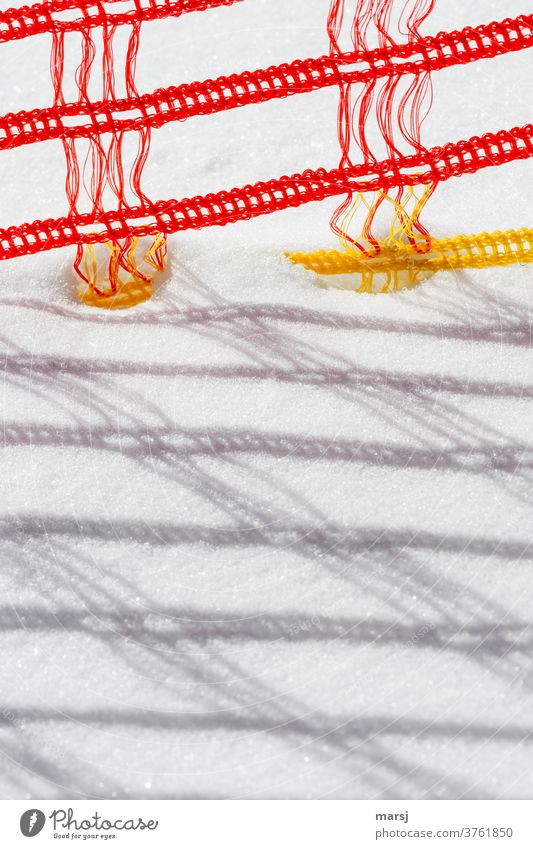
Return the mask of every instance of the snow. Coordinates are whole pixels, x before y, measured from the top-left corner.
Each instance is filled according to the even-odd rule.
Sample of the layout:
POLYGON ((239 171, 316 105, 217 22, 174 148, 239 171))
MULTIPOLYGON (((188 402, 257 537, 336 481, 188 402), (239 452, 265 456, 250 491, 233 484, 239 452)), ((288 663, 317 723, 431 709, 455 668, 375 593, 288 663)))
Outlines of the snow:
MULTIPOLYGON (((68 284, 70 249, 1 265, 2 451, 0 664, 0 794, 5 798, 530 798, 532 793, 532 467, 531 267, 525 266, 438 274, 419 288, 389 296, 366 296, 317 286, 313 274, 284 260, 285 250, 334 246, 328 223, 335 201, 229 227, 171 238, 171 273, 152 301, 125 312, 103 313, 74 302, 68 284)), ((335 90, 164 127, 155 134, 145 185, 153 197, 179 197, 338 161, 335 90)), ((144 26, 138 74, 140 90, 326 52, 326 0, 246 0, 240 5, 144 26)), ((435 75, 435 103, 424 137, 431 145, 530 121, 530 58, 525 52, 435 75)), ((531 225, 530 162, 521 162, 443 184, 431 201, 427 221, 439 236, 531 225)), ((49 143, 0 155, 0 226, 64 212, 62 146, 49 143)), ((2 112, 49 103, 48 39, 2 45, 2 112)), ((501 3, 447 0, 426 24, 427 33, 501 18, 501 3)), ((506 16, 524 11, 520 3, 507 0, 506 16)))

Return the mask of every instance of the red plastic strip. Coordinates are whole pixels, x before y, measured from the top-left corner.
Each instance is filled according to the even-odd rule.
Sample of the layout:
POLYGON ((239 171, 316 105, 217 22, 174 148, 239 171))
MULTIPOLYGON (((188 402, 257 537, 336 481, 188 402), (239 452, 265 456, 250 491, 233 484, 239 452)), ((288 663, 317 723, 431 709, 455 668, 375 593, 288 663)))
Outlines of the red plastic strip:
POLYGON ((29 6, 8 9, 0 13, 0 42, 16 40, 39 34, 78 31, 106 25, 111 28, 120 25, 179 16, 188 12, 201 11, 220 6, 229 6, 243 0, 93 0, 50 0, 29 6), (119 12, 108 11, 107 7, 117 2, 128 3, 132 7, 128 10, 119 12))
POLYGON ((190 199, 160 201, 153 204, 144 204, 109 212, 76 213, 65 217, 32 222, 0 230, 0 259, 7 259, 70 245, 121 239, 131 235, 163 234, 237 222, 345 193, 363 192, 417 184, 433 184, 488 167, 533 157, 533 125, 528 125, 472 138, 374 164, 361 164, 348 169, 310 170, 294 175, 190 199))
POLYGON ((515 18, 428 38, 414 44, 397 46, 354 54, 295 61, 291 63, 158 90, 140 96, 103 101, 62 104, 47 108, 8 114, 0 118, 0 150, 60 138, 90 137, 101 134, 138 130, 144 127, 158 128, 168 123, 312 91, 342 83, 368 82, 381 77, 408 74, 419 74, 533 47, 533 15, 523 15, 515 18), (418 57, 411 61, 398 61, 406 55, 418 57), (363 65, 359 68, 347 70, 347 63, 363 65), (120 117, 125 112, 129 113, 128 117, 120 117), (83 122, 89 116, 90 122, 83 122))

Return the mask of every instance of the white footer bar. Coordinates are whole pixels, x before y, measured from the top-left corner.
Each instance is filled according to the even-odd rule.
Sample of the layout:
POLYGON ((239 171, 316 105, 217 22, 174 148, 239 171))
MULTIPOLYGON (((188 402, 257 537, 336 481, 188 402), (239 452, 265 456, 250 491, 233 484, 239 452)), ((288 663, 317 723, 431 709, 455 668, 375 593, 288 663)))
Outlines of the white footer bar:
POLYGON ((209 801, 84 801, 0 800, 0 845, 7 847, 89 846, 144 847, 192 849, 342 849, 366 849, 370 847, 408 847, 412 849, 444 849, 451 846, 493 849, 533 849, 533 803, 526 801, 209 801))

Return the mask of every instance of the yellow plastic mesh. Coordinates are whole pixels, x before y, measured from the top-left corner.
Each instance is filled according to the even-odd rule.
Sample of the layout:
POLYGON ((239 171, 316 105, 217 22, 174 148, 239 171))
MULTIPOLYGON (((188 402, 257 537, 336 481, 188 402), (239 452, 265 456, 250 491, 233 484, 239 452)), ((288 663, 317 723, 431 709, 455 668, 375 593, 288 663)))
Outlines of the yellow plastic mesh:
POLYGON ((353 275, 353 288, 358 292, 383 293, 417 285, 438 271, 508 265, 521 262, 533 262, 533 229, 524 228, 519 230, 458 236, 439 240, 432 238, 430 249, 425 251, 406 245, 386 243, 380 246, 380 252, 371 258, 365 253, 352 250, 319 250, 309 253, 295 252, 287 255, 292 262, 300 264, 319 275, 353 275))

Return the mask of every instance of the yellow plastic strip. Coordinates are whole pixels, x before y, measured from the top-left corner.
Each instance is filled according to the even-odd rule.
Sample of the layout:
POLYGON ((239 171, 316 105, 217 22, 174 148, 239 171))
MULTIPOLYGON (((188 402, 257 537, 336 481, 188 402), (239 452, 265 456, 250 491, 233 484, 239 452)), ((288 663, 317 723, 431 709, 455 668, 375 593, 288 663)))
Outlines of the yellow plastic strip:
POLYGON ((521 262, 533 262, 533 229, 523 228, 518 230, 470 235, 459 235, 452 238, 431 240, 431 251, 418 250, 408 245, 382 245, 379 253, 374 256, 353 250, 340 251, 334 250, 320 250, 309 253, 295 252, 287 255, 293 263, 300 264, 320 275, 357 274, 362 278, 358 291, 376 291, 375 283, 376 277, 385 276, 378 291, 387 291, 415 285, 440 270, 451 270, 508 265, 521 262))

